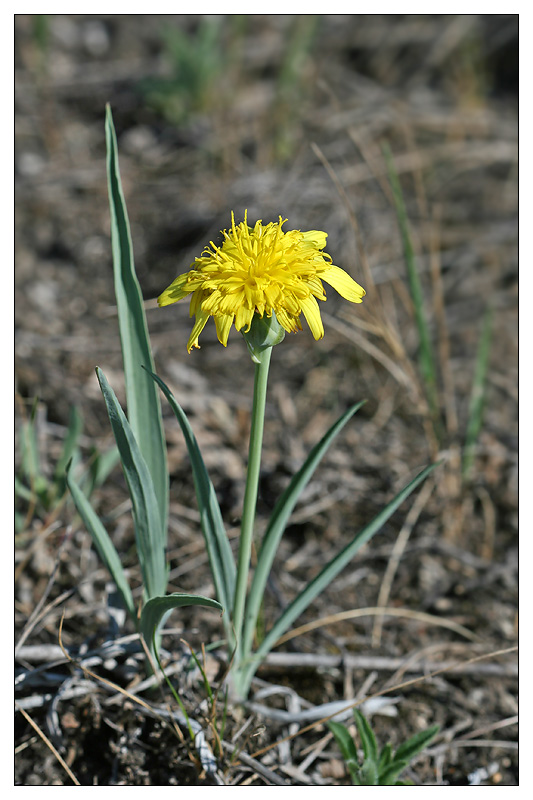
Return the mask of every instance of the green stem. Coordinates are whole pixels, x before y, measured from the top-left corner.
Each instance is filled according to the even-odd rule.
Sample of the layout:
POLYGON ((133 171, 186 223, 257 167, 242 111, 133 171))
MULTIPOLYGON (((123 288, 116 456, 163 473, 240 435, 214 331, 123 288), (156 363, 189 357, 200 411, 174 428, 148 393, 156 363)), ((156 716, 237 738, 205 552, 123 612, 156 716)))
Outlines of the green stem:
POLYGON ((242 633, 253 537, 261 458, 268 374, 272 348, 268 347, 261 353, 260 360, 256 360, 254 390, 247 476, 243 508, 236 580, 233 616, 234 630, 237 644, 236 667, 241 663, 243 657, 242 646, 242 633))

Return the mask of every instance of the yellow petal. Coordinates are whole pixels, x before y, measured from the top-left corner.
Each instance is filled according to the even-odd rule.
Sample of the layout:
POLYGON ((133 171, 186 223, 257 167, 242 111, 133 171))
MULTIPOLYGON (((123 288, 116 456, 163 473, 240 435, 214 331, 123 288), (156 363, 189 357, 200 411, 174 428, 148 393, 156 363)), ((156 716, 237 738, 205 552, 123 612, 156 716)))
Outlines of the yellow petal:
POLYGON ((188 341, 187 348, 188 352, 190 353, 193 347, 199 348, 198 342, 198 338, 200 334, 205 326, 210 315, 207 313, 200 310, 197 314, 195 323, 188 341))
POLYGON ((227 343, 234 316, 233 314, 226 314, 222 315, 218 315, 214 317, 217 333, 218 340, 225 346, 227 346, 227 343))
POLYGON ((326 245, 327 237, 327 233, 322 231, 314 230, 302 232, 302 234, 304 241, 314 244, 319 250, 323 249, 326 245))
POLYGON ((336 266, 332 265, 327 267, 324 271, 320 271, 320 278, 329 284, 343 297, 351 302, 360 303, 367 292, 358 284, 343 270, 336 266))
POLYGON ((236 311, 235 324, 236 329, 239 330, 246 326, 246 330, 250 330, 249 329, 255 310, 254 308, 248 308, 244 305, 240 305, 236 311))
POLYGON ((191 288, 186 288, 187 278, 187 274, 184 274, 177 277, 173 282, 158 298, 158 305, 161 307, 174 303, 184 298, 191 292, 191 288))
POLYGON ((317 301, 311 294, 310 296, 301 300, 301 307, 315 340, 321 339, 324 335, 324 330, 317 301))

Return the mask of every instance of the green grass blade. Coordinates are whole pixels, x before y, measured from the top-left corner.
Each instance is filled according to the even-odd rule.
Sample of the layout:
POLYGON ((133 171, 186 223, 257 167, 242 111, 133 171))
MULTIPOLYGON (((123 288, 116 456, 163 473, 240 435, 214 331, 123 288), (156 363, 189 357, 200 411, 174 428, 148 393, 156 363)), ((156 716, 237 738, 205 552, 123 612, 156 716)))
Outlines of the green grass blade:
POLYGON ((138 553, 143 579, 144 589, 148 599, 165 594, 167 579, 167 571, 165 557, 165 536, 162 529, 158 505, 151 476, 130 425, 114 393, 101 370, 97 367, 96 372, 105 402, 132 502, 138 553))
POLYGON ((437 374, 429 330, 424 310, 425 301, 411 238, 407 214, 400 182, 395 168, 391 151, 386 143, 383 148, 388 171, 389 179, 391 185, 396 213, 402 241, 410 291, 414 307, 415 319, 418 332, 420 349, 419 354, 420 368, 426 391, 428 403, 435 420, 437 419, 439 407, 437 389, 437 374))
POLYGON ((490 309, 485 312, 477 355, 470 401, 467 428, 465 439, 462 473, 464 479, 468 479, 473 465, 475 446, 481 430, 485 400, 486 380, 490 356, 490 351, 492 328, 492 313, 490 309))
POLYGON ((78 445, 78 441, 83 429, 83 420, 81 415, 77 408, 72 407, 70 411, 69 423, 61 454, 55 467, 54 477, 58 484, 59 495, 63 493, 66 467, 79 450, 78 445))
POLYGON ((95 447, 92 451, 92 458, 86 483, 87 484, 84 488, 88 496, 98 487, 102 485, 120 460, 120 456, 117 447, 113 446, 105 452, 99 452, 95 447))
POLYGON ((277 641, 289 628, 292 623, 335 578, 352 559, 361 547, 375 535, 404 501, 425 479, 438 464, 433 464, 426 468, 417 476, 361 531, 354 538, 337 556, 333 558, 293 601, 284 611, 267 635, 252 658, 244 683, 249 683, 258 665, 264 657, 275 645, 277 641))
POLYGON ((77 510, 84 524, 91 536, 99 555, 112 577, 122 598, 125 607, 133 620, 137 622, 136 611, 131 591, 118 554, 109 535, 83 492, 74 479, 70 464, 66 472, 66 482, 77 510))
POLYGON ((318 464, 325 454, 332 442, 355 413, 360 409, 364 401, 353 406, 340 417, 311 451, 301 468, 293 477, 290 483, 276 504, 263 538, 246 606, 243 642, 243 653, 248 655, 251 650, 254 633, 266 585, 279 544, 287 523, 301 493, 311 478, 318 464))
POLYGON ((141 613, 140 624, 140 631, 148 646, 152 648, 154 637, 158 630, 162 620, 168 613, 174 609, 183 607, 196 605, 213 608, 223 612, 223 608, 217 601, 198 595, 176 593, 168 595, 152 597, 144 606, 141 613))
POLYGON ((198 444, 186 415, 165 383, 154 373, 150 373, 153 379, 160 387, 167 399, 177 419, 183 433, 191 462, 194 482, 201 522, 217 596, 224 608, 228 609, 232 607, 235 584, 235 561, 223 522, 215 491, 206 469, 198 444))
POLYGON ((127 417, 153 480, 163 532, 167 528, 169 483, 166 450, 159 394, 153 382, 141 366, 155 370, 150 344, 141 291, 135 271, 133 252, 128 216, 120 179, 116 136, 109 104, 106 111, 107 172, 111 219, 111 232, 115 289, 126 386, 127 417))
POLYGON ((24 422, 21 427, 21 438, 22 446, 21 469, 22 473, 27 479, 30 485, 31 490, 45 502, 49 488, 49 484, 46 478, 41 474, 37 434, 34 414, 28 422, 24 422))

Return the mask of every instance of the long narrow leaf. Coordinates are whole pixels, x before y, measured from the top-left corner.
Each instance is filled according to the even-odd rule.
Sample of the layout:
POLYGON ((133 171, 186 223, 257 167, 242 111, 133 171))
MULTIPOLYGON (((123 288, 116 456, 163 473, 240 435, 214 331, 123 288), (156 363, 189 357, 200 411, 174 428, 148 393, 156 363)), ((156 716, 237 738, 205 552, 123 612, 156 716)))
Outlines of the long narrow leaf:
POLYGON ((402 760, 411 761, 411 759, 425 748, 436 735, 439 730, 439 725, 435 725, 425 730, 421 731, 399 746, 394 755, 394 760, 402 760))
POLYGON ((288 629, 292 623, 335 578, 351 560, 362 546, 376 534, 404 501, 430 473, 438 464, 434 464, 426 468, 416 477, 361 531, 354 538, 345 548, 324 567, 321 571, 292 602, 285 610, 265 638, 254 655, 247 674, 247 679, 251 679, 257 666, 268 652, 274 647, 276 642, 288 629))
POLYGON ((32 414, 32 419, 28 422, 24 422, 21 429, 22 449, 22 457, 21 464, 23 473, 29 481, 32 492, 34 492, 38 495, 44 495, 47 491, 49 487, 48 480, 41 474, 37 435, 35 419, 32 414))
POLYGON ((180 425, 190 457, 202 529, 206 545, 217 596, 225 609, 231 609, 235 588, 235 564, 231 548, 223 522, 215 491, 206 469, 198 444, 186 415, 167 386, 156 374, 151 372, 152 379, 157 382, 167 399, 180 425))
POLYGON ((159 393, 142 366, 155 369, 151 351, 142 295, 135 270, 129 223, 120 177, 116 136, 109 104, 106 111, 107 172, 111 219, 111 232, 115 289, 126 386, 127 417, 152 478, 157 498, 162 528, 166 533, 167 522, 169 482, 165 442, 159 393))
POLYGON ((379 773, 379 785, 396 785, 397 780, 401 772, 407 767, 409 762, 406 760, 401 760, 395 759, 379 773))
POLYGON ((112 577, 122 598, 125 608, 136 623, 136 611, 131 591, 118 554, 109 535, 82 490, 76 482, 72 473, 72 468, 70 464, 66 472, 66 481, 76 508, 79 514, 92 538, 99 555, 112 577))
POLYGON ((163 595, 166 589, 167 573, 165 558, 165 537, 162 530, 157 501, 151 476, 130 425, 114 393, 101 370, 97 367, 96 372, 105 402, 132 502, 138 553, 145 591, 148 598, 163 595))
POLYGON ((83 420, 81 415, 76 407, 72 407, 70 413, 69 423, 61 454, 56 465, 54 476, 59 485, 59 493, 61 494, 64 487, 65 473, 67 465, 73 458, 78 449, 78 441, 82 431, 83 425, 83 420))
POLYGON ((382 749, 380 755, 378 765, 378 770, 381 775, 381 771, 385 769, 391 762, 392 758, 392 747, 390 743, 387 743, 382 749))
POLYGON ((365 759, 370 759, 377 764, 378 760, 378 745, 373 731, 366 717, 356 708, 353 711, 355 721, 361 741, 362 748, 364 753, 365 759))
POLYGON ((300 495, 312 476, 318 464, 325 454, 332 442, 355 413, 360 409, 364 402, 362 401, 348 409, 331 427, 311 451, 301 468, 293 477, 290 483, 277 502, 264 535, 255 570, 246 607, 245 622, 243 640, 243 651, 246 655, 250 652, 258 616, 266 585, 278 547, 288 521, 300 495))
POLYGON ((188 606, 196 605, 214 608, 222 612, 223 608, 217 601, 200 595, 182 594, 175 593, 170 595, 153 597, 146 603, 141 612, 140 627, 140 631, 150 649, 155 635, 164 616, 173 609, 188 606))
POLYGON ((357 782, 359 767, 357 751, 355 744, 347 728, 342 724, 331 721, 327 724, 335 738, 353 782, 357 782))
POLYGON ((386 143, 383 148, 388 170, 389 179, 393 194, 395 209, 402 240, 405 260, 411 296, 413 304, 420 345, 419 358, 421 371, 425 386, 429 406, 435 418, 438 412, 437 385, 437 375, 427 320, 424 311, 425 302, 421 283, 410 234, 407 214, 402 191, 390 149, 386 143))
POLYGON ((489 362, 492 327, 492 311, 488 309, 484 316, 481 335, 478 348, 468 415, 468 422, 465 440, 462 470, 463 478, 467 479, 471 471, 474 459, 474 450, 481 428, 485 401, 486 379, 489 362))

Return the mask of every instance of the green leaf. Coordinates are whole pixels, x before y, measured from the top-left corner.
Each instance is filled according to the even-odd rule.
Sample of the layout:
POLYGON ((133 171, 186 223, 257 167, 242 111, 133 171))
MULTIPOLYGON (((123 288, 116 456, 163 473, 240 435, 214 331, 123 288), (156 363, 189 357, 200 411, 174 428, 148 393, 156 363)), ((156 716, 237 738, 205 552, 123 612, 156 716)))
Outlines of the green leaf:
POLYGON ((433 464, 426 468, 417 476, 360 532, 353 539, 337 556, 333 558, 292 602, 284 611, 267 635, 252 658, 246 677, 243 681, 243 687, 247 689, 257 666, 268 652, 274 647, 277 641, 289 628, 292 623, 335 578, 352 559, 361 547, 373 537, 384 525, 394 512, 433 470, 439 464, 433 464))
POLYGON ((354 405, 336 421, 311 451, 303 464, 277 502, 273 511, 263 538, 246 606, 243 643, 243 651, 246 655, 250 654, 255 629, 267 582, 278 547, 286 526, 299 497, 311 478, 317 466, 336 437, 355 413, 360 409, 364 401, 354 405))
POLYGON ((118 554, 106 530, 83 492, 76 482, 72 473, 72 468, 69 464, 66 473, 66 481, 76 508, 81 518, 92 538, 99 555, 112 577, 122 598, 125 607, 133 620, 137 623, 136 611, 131 591, 118 554))
POLYGON ((381 772, 382 769, 388 766, 391 761, 392 757, 392 748, 389 742, 382 749, 380 755, 378 765, 378 770, 381 772))
POLYGON ((349 732, 345 726, 339 723, 332 721, 328 722, 328 726, 333 734, 338 745, 345 760, 351 759, 357 762, 357 750, 354 742, 349 732))
POLYGON ((64 488, 66 467, 78 451, 78 441, 82 431, 83 425, 83 420, 79 410, 72 406, 70 412, 69 423, 61 454, 55 467, 54 477, 58 484, 59 494, 62 494, 64 488))
POLYGON ((434 725, 426 730, 418 733, 399 746, 394 755, 394 760, 399 759, 409 761, 416 755, 424 749, 435 736, 439 729, 439 725, 434 725))
POLYGON ((160 625, 161 621, 165 615, 174 609, 189 606, 201 606, 213 608, 223 612, 223 607, 215 600, 199 595, 174 593, 169 595, 152 597, 144 606, 141 613, 140 626, 140 631, 148 646, 152 648, 154 638, 160 625))
MULTIPOLYGON (((206 469, 198 444, 186 415, 165 383, 155 373, 150 372, 151 377, 158 384, 165 395, 175 415, 183 433, 191 462, 196 495, 201 519, 201 525, 206 545, 217 596, 226 610, 232 607, 235 588, 235 564, 231 548, 223 522, 215 491, 206 469)), ((229 618, 225 625, 230 625, 229 618)))
POLYGON ((150 598, 164 594, 167 580, 167 571, 165 557, 165 536, 162 528, 157 501, 151 476, 130 425, 114 393, 101 370, 97 367, 96 372, 105 402, 132 502, 138 553, 146 596, 150 598))
POLYGON ((341 752, 343 758, 349 771, 351 778, 355 784, 358 780, 359 765, 356 746, 349 732, 344 725, 331 721, 327 724, 333 734, 341 752))
POLYGON ((35 502, 35 496, 32 491, 23 484, 20 479, 15 476, 14 485, 16 497, 17 496, 29 502, 35 502))
POLYGON ((406 760, 399 760, 394 758, 392 762, 384 769, 379 773, 379 785, 395 785, 399 775, 407 766, 409 762, 406 760))
POLYGON ((365 758, 366 759, 370 759, 377 764, 378 760, 378 748, 376 739, 372 729, 366 717, 356 708, 354 708, 353 713, 358 732, 361 740, 361 744, 365 758))
POLYGON ((420 346, 419 358, 421 373, 424 381, 428 403, 435 420, 438 414, 437 375, 429 330, 424 310, 426 306, 410 233, 408 219, 401 187, 389 146, 385 144, 383 148, 393 195, 394 203, 404 251, 404 255, 411 296, 413 304, 420 346))
POLYGON ((492 313, 490 308, 485 312, 477 355, 469 407, 462 468, 463 479, 469 478, 474 459, 474 449, 481 430, 485 400, 486 379, 489 362, 492 327, 492 313))
POLYGON ((163 532, 167 527, 169 483, 165 441, 159 393, 142 366, 155 370, 150 344, 141 291, 135 270, 129 223, 120 177, 116 136, 110 106, 106 106, 107 176, 111 218, 111 232, 115 289, 126 386, 127 416, 141 452, 152 478, 158 503, 159 514, 163 532))
POLYGON ((378 785, 378 775, 377 764, 370 758, 365 760, 359 772, 360 785, 378 785))
POLYGON ((86 493, 90 495, 94 489, 102 485, 114 468, 120 459, 120 455, 116 446, 113 446, 106 451, 102 453, 94 449, 92 452, 92 458, 89 471, 86 493))
POLYGON ((21 463, 22 472, 29 482, 31 490, 46 503, 46 496, 49 490, 49 484, 46 478, 42 474, 40 469, 38 445, 34 414, 29 422, 24 422, 21 427, 22 452, 21 463))

